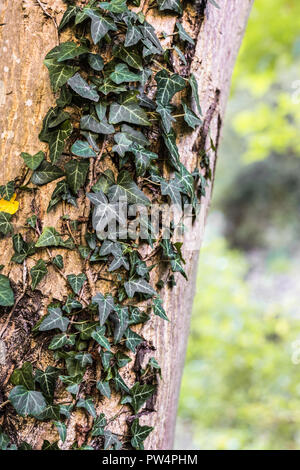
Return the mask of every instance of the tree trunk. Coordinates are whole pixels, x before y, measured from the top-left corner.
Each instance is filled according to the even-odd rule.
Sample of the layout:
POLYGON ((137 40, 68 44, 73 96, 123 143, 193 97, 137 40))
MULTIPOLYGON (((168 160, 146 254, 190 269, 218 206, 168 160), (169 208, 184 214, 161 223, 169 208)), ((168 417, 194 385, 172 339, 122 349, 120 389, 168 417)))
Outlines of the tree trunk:
MULTIPOLYGON (((1 137, 0 144, 1 166, 0 183, 27 178, 22 160, 19 156, 21 152, 35 153, 42 149, 38 137, 43 117, 55 100, 50 88, 47 69, 43 66, 43 60, 47 52, 57 44, 57 33, 54 22, 59 21, 66 7, 61 0, 41 3, 34 0, 1 0, 0 11, 0 54, 2 66, 0 72, 0 121, 1 137), (41 4, 52 17, 46 15, 41 4)), ((220 10, 206 0, 185 3, 182 25, 195 40, 195 47, 189 45, 185 51, 187 62, 186 71, 174 59, 173 68, 186 74, 193 72, 197 78, 204 121, 203 126, 188 133, 179 128, 177 143, 182 161, 190 172, 194 170, 201 150, 211 148, 210 137, 217 150, 228 95, 232 70, 243 35, 252 0, 219 0, 220 10)), ((9 379, 13 370, 27 361, 43 369, 53 362, 52 355, 43 348, 43 340, 31 335, 31 328, 45 314, 48 303, 53 299, 62 300, 68 293, 66 282, 53 268, 49 268, 48 281, 42 281, 35 291, 27 288, 28 272, 34 264, 34 256, 21 265, 9 262, 13 253, 11 239, 7 237, 1 240, 1 264, 6 265, 2 274, 9 275, 18 302, 13 310, 1 307, 0 328, 0 423, 14 442, 27 441, 39 450, 44 439, 51 441, 57 440, 57 433, 51 424, 17 416, 10 404, 1 406, 6 400, 11 387, 9 379)), ((153 408, 156 412, 150 412, 141 417, 141 423, 154 426, 155 430, 146 440, 146 449, 168 449, 172 448, 178 396, 189 326, 199 251, 212 189, 210 183, 201 202, 201 213, 185 241, 183 252, 188 283, 177 273, 175 287, 163 289, 164 307, 170 319, 168 323, 153 315, 150 321, 136 329, 147 341, 135 357, 135 363, 145 363, 153 354, 162 368, 162 376, 153 408), (197 249, 189 249, 192 243, 197 249)), ((47 214, 48 199, 57 183, 53 182, 34 192, 18 192, 19 209, 15 217, 16 232, 22 232, 27 218, 35 211, 44 226, 54 226, 62 231, 66 228, 60 217, 63 213, 61 207, 47 214)), ((157 33, 164 32, 171 35, 174 31, 176 16, 150 9, 147 13, 147 19, 155 28, 157 33)), ((89 420, 82 410, 77 410, 69 420, 67 441, 60 447, 68 449, 78 437, 78 425, 89 426, 89 420)), ((54 249, 51 254, 64 253, 65 274, 81 272, 81 263, 77 255, 70 251, 54 249)), ((118 413, 120 407, 117 394, 110 400, 106 399, 96 406, 100 412, 103 408, 108 418, 118 413)), ((75 217, 88 214, 89 210, 83 197, 77 209, 68 210, 68 215, 75 217)), ((110 430, 119 434, 125 425, 126 414, 121 416, 111 424, 110 430)), ((155 268, 151 274, 151 281, 153 285, 166 275, 161 268, 155 268)), ((95 288, 105 293, 111 290, 111 283, 102 279, 97 282, 95 288)), ((213 181, 217 153, 210 149, 209 154, 213 181)), ((129 384, 134 382, 132 368, 128 366, 123 376, 129 384)), ((173 35, 162 41, 164 47, 170 46, 173 35)), ((64 40, 69 38, 68 33, 64 33, 64 40)), ((48 260, 46 252, 43 257, 48 260)))

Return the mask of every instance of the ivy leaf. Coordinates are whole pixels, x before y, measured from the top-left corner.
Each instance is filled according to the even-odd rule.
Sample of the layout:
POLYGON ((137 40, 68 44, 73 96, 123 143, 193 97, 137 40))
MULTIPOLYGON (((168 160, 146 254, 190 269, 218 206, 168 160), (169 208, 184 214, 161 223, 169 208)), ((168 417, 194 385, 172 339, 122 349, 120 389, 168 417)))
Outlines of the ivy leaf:
POLYGON ((134 353, 137 346, 143 342, 144 340, 142 337, 129 328, 128 327, 125 333, 126 341, 126 347, 132 351, 134 353))
POLYGON ((36 372, 35 378, 39 384, 44 395, 45 396, 49 399, 53 399, 53 397, 55 389, 56 381, 60 370, 52 366, 47 366, 47 368, 43 371, 38 369, 36 372))
POLYGON ((56 335, 52 338, 52 339, 49 345, 48 349, 53 350, 61 349, 62 347, 67 346, 73 346, 75 343, 76 338, 75 334, 68 335, 64 333, 56 335))
POLYGON ((65 146, 65 142, 67 138, 72 134, 73 126, 69 120, 63 123, 58 130, 52 133, 49 141, 50 159, 52 163, 56 163, 60 158, 65 146))
POLYGON ((158 316, 167 321, 169 321, 169 320, 163 307, 161 299, 158 297, 154 299, 153 304, 153 313, 158 316))
POLYGON ((72 18, 74 18, 79 10, 77 6, 74 5, 70 5, 65 12, 59 25, 58 30, 60 31, 69 23, 72 18))
POLYGON ((169 105, 164 105, 158 104, 156 111, 160 114, 162 121, 163 127, 165 132, 168 133, 170 132, 172 126, 172 122, 177 120, 172 116, 171 112, 174 110, 173 106, 169 105))
POLYGON ((97 155, 93 149, 91 147, 88 142, 79 140, 78 140, 72 145, 71 150, 71 152, 76 155, 81 157, 85 157, 87 158, 92 157, 96 157, 97 155))
POLYGON ((113 55, 117 57, 125 62, 130 66, 136 69, 141 70, 143 69, 143 65, 141 56, 135 52, 136 48, 126 48, 122 46, 118 46, 113 48, 113 55))
POLYGON ((150 203, 149 199, 145 195, 138 187, 132 179, 130 174, 125 169, 118 174, 117 184, 112 186, 109 190, 108 194, 110 198, 111 202, 117 202, 121 198, 127 198, 127 202, 130 204, 136 204, 149 205, 150 203))
POLYGON ((97 121, 93 116, 89 115, 86 115, 82 117, 80 121, 80 125, 81 129, 86 129, 98 134, 113 134, 115 130, 113 126, 106 121, 106 119, 103 119, 102 122, 97 121))
POLYGON ((4 234, 5 235, 13 231, 13 227, 10 221, 11 221, 12 215, 8 213, 4 212, 0 212, 0 233, 4 234))
POLYGON ((124 283, 124 286, 127 294, 129 298, 133 298, 136 293, 140 293, 145 294, 152 296, 156 294, 156 292, 145 279, 141 278, 137 278, 132 280, 131 280, 124 283))
POLYGON ((64 264, 63 259, 61 255, 58 255, 54 257, 52 261, 54 265, 58 267, 59 269, 63 269, 64 268, 64 264))
POLYGON ((111 431, 104 431, 104 433, 103 434, 105 439, 104 444, 104 450, 109 450, 112 446, 114 450, 118 450, 122 448, 122 444, 119 440, 115 434, 111 433, 111 431))
POLYGON ((79 399, 76 406, 78 407, 76 408, 83 408, 87 410, 90 415, 94 418, 98 417, 97 416, 92 398, 89 398, 85 399, 79 399))
POLYGON ((159 11, 168 10, 176 11, 176 12, 181 14, 182 12, 182 6, 180 0, 157 0, 158 5, 159 7, 159 11))
POLYGON ((59 421, 54 421, 54 423, 58 431, 59 435, 60 438, 62 442, 65 442, 67 435, 67 430, 66 426, 63 422, 59 421))
POLYGON ((21 368, 17 369, 14 370, 10 378, 10 382, 14 385, 21 385, 25 387, 26 389, 30 390, 34 390, 35 386, 33 374, 33 370, 32 365, 30 362, 25 362, 22 366, 21 368))
POLYGON ((5 306, 3 307, 15 305, 14 304, 14 294, 11 288, 9 278, 4 275, 0 274, 0 306, 5 306))
POLYGON ((98 293, 92 298, 92 302, 98 305, 98 309, 100 326, 103 326, 111 312, 115 310, 115 306, 113 297, 109 294, 109 295, 104 296, 100 293, 98 293))
POLYGON ((176 26, 178 30, 179 36, 181 40, 186 41, 193 45, 195 44, 195 42, 187 32, 179 21, 176 21, 176 26))
POLYGON ((18 385, 12 389, 9 395, 9 399, 15 409, 19 415, 24 416, 30 415, 31 416, 36 416, 40 414, 46 407, 46 403, 44 398, 41 392, 33 391, 28 391, 23 385, 18 385))
POLYGON ((180 272, 187 280, 187 276, 182 266, 182 264, 181 260, 179 256, 176 256, 176 258, 172 260, 170 260, 171 266, 172 271, 175 272, 180 272))
POLYGON ((100 71, 102 70, 104 66, 104 62, 101 56, 98 54, 89 53, 88 58, 88 62, 91 68, 96 71, 100 71))
POLYGON ((0 186, 0 197, 7 201, 10 201, 12 198, 14 194, 15 190, 15 186, 14 181, 9 181, 7 184, 0 186))
POLYGON ((162 178, 161 179, 161 191, 162 195, 168 195, 173 203, 179 205, 180 207, 182 202, 181 198, 181 194, 180 193, 182 189, 180 183, 179 183, 177 178, 174 178, 168 181, 167 181, 162 178))
POLYGON ((72 59, 86 53, 88 53, 89 49, 85 46, 81 45, 78 46, 75 42, 70 41, 69 42, 61 43, 59 47, 59 52, 57 56, 57 60, 58 62, 62 62, 66 60, 72 59))
POLYGON ((102 395, 110 399, 111 397, 111 392, 110 388, 109 383, 108 381, 98 381, 96 386, 99 391, 101 394, 102 395))
POLYGON ((198 91, 198 86, 196 78, 194 74, 191 74, 189 79, 189 83, 191 87, 192 91, 192 95, 196 103, 197 108, 200 115, 201 117, 202 113, 199 96, 198 91))
POLYGON ((114 72, 112 72, 109 76, 111 80, 117 84, 120 84, 124 82, 132 82, 139 81, 141 77, 137 74, 130 71, 127 65, 122 63, 116 65, 114 72))
POLYGON ((201 119, 199 119, 193 111, 184 103, 183 102, 184 114, 185 112, 184 118, 185 122, 191 127, 194 129, 196 128, 194 127, 200 126, 202 123, 201 119))
POLYGON ((91 338, 93 332, 95 331, 98 324, 98 322, 90 322, 92 323, 87 323, 79 324, 75 325, 75 327, 80 333, 80 337, 82 340, 86 340, 91 338))
POLYGON ((146 112, 136 103, 128 103, 122 104, 116 103, 112 103, 110 107, 109 116, 109 122, 112 124, 116 124, 123 121, 134 124, 137 124, 143 126, 150 126, 150 121, 148 120, 146 112))
POLYGON ((195 191, 194 190, 194 180, 193 176, 185 167, 185 166, 180 163, 180 168, 179 173, 176 173, 176 177, 178 181, 179 184, 181 185, 182 189, 181 191, 188 195, 188 196, 193 197, 195 191))
POLYGON ((97 92, 83 79, 79 73, 76 73, 72 78, 68 79, 68 83, 71 88, 82 97, 88 99, 92 101, 97 102, 99 101, 99 96, 97 92))
POLYGON ((70 313, 74 310, 81 310, 82 308, 82 304, 71 295, 68 295, 67 300, 64 306, 63 305, 63 309, 66 313, 70 313))
POLYGON ((36 185, 43 185, 53 181, 63 176, 64 172, 58 167, 54 165, 53 165, 45 160, 43 160, 41 164, 36 171, 35 170, 32 176, 31 181, 31 182, 36 185))
POLYGON ((126 87, 124 86, 119 86, 114 83, 108 78, 106 78, 98 89, 99 91, 105 95, 107 95, 111 92, 118 94, 119 93, 126 91, 126 87))
POLYGON ((104 429, 107 424, 107 421, 104 414, 102 413, 94 420, 94 424, 92 430, 92 435, 93 437, 102 436, 104 432, 104 429))
POLYGON ((98 343, 103 347, 110 351, 110 344, 106 337, 105 338, 105 333, 106 329, 105 326, 100 326, 102 327, 98 327, 92 332, 91 337, 98 343))
POLYGON ((116 345, 120 341, 124 334, 127 328, 129 323, 129 319, 128 308, 124 307, 120 308, 119 306, 116 311, 112 315, 111 313, 110 318, 114 324, 114 341, 116 345))
POLYGON ((37 247, 58 246, 60 246, 63 242, 61 237, 59 233, 52 227, 45 227, 36 244, 34 245, 37 247))
POLYGON ((93 361, 92 357, 90 353, 82 352, 81 352, 77 354, 76 353, 75 358, 79 363, 82 368, 85 368, 88 364, 92 364, 93 362, 93 361))
POLYGON ((138 308, 133 308, 131 311, 130 319, 129 321, 129 325, 132 325, 147 322, 145 321, 149 320, 149 316, 143 311, 142 311, 138 308))
POLYGON ((132 140, 129 140, 125 133, 123 133, 119 132, 119 133, 114 134, 114 139, 116 143, 112 148, 113 151, 118 153, 121 157, 124 157, 125 153, 129 150, 132 144, 132 140))
POLYGON ((129 270, 129 264, 126 255, 125 256, 122 252, 120 255, 115 256, 108 269, 109 272, 112 272, 120 268, 120 267, 124 267, 127 270, 129 270))
POLYGON ((124 46, 127 48, 136 44, 142 39, 142 33, 141 33, 139 28, 135 25, 129 24, 127 29, 124 46))
POLYGON ((154 160, 158 158, 157 154, 150 151, 139 145, 136 144, 132 146, 131 150, 135 156, 135 164, 136 168, 137 176, 143 176, 150 165, 152 160, 154 160))
POLYGON ((129 393, 130 391, 128 387, 124 381, 116 368, 114 368, 114 379, 116 391, 124 391, 125 393, 129 393))
POLYGON ((67 278, 70 285, 72 289, 75 294, 78 294, 83 286, 87 279, 86 275, 83 273, 81 273, 77 275, 73 274, 67 275, 67 278))
MULTIPOLYGON (((71 103, 72 99, 72 94, 69 89, 65 84, 62 88, 61 86, 60 94, 59 98, 56 101, 56 103, 59 108, 63 108, 71 103)), ((65 113, 66 116, 66 114, 70 115, 67 113, 65 113)))
POLYGON ((169 75, 166 70, 160 70, 155 76, 155 80, 157 83, 157 92, 156 99, 159 104, 164 105, 168 105, 173 96, 179 91, 181 91, 186 85, 185 81, 180 75, 176 74, 169 75))
POLYGON ((113 20, 107 17, 102 16, 100 13, 95 10, 91 9, 86 9, 85 12, 90 17, 92 21, 91 26, 91 34, 94 44, 96 44, 110 31, 117 31, 117 28, 113 20))
POLYGON ((128 356, 127 355, 122 353, 119 351, 118 351, 115 356, 116 360, 117 360, 117 364, 118 368, 120 368, 125 367, 128 363, 132 361, 132 359, 128 356))
POLYGON ((169 155, 170 163, 175 169, 179 170, 180 166, 180 157, 178 149, 176 142, 176 137, 175 133, 173 129, 168 133, 163 135, 164 142, 169 152, 169 155))
POLYGON ((148 146, 151 144, 150 143, 141 131, 134 129, 130 126, 124 123, 121 127, 121 131, 125 134, 128 139, 142 146, 148 146))
POLYGON ((117 13, 122 13, 129 10, 128 9, 126 4, 126 0, 112 0, 109 2, 103 2, 99 3, 99 7, 105 10, 112 11, 110 12, 117 13))
POLYGON ((59 88, 66 84, 71 77, 77 72, 78 68, 70 65, 62 64, 57 62, 57 56, 59 52, 59 46, 58 46, 48 53, 44 61, 44 63, 48 69, 49 73, 51 86, 54 92, 57 92, 59 88))
POLYGON ((119 204, 112 200, 109 203, 103 192, 99 190, 96 194, 90 193, 87 195, 90 200, 95 206, 93 214, 93 227, 97 232, 98 239, 99 238, 107 235, 102 233, 108 225, 110 229, 111 224, 117 221, 123 227, 126 221, 124 213, 122 210, 120 210, 119 204))
POLYGON ((130 390, 130 394, 132 398, 131 404, 135 414, 139 411, 143 404, 152 396, 156 389, 156 386, 146 384, 142 385, 138 382, 134 384, 134 385, 130 390))
POLYGON ((46 275, 48 272, 46 264, 44 260, 40 259, 39 259, 36 264, 32 267, 30 271, 32 282, 31 286, 33 291, 41 281, 46 275))
POLYGON ((187 61, 185 56, 183 52, 176 46, 173 46, 173 48, 176 52, 178 55, 180 59, 183 63, 185 65, 187 65, 187 61))
POLYGON ((155 428, 147 426, 142 426, 139 424, 139 420, 137 417, 133 422, 131 426, 131 433, 132 435, 131 444, 135 449, 140 450, 144 450, 144 446, 143 443, 148 436, 153 430, 155 428))
POLYGON ((65 317, 62 316, 62 311, 58 308, 53 308, 52 307, 48 308, 48 313, 39 326, 39 331, 46 331, 54 329, 59 329, 63 332, 65 332, 66 331, 69 324, 69 320, 65 317))
POLYGON ((100 352, 102 364, 104 371, 107 371, 110 367, 110 362, 113 357, 113 354, 109 351, 105 351, 101 350, 100 352))
POLYGON ((89 168, 89 161, 83 161, 72 159, 65 166, 66 173, 66 177, 68 185, 74 194, 77 194, 78 191, 85 183, 89 168))
POLYGON ((141 27, 140 25, 140 30, 142 31, 144 38, 148 39, 154 46, 157 51, 157 53, 162 54, 164 51, 159 40, 158 39, 156 35, 154 27, 146 21, 145 21, 141 27))
POLYGON ((21 156, 24 160, 25 164, 32 170, 36 170, 40 165, 45 158, 45 156, 44 152, 40 151, 34 155, 31 155, 22 151, 21 156))

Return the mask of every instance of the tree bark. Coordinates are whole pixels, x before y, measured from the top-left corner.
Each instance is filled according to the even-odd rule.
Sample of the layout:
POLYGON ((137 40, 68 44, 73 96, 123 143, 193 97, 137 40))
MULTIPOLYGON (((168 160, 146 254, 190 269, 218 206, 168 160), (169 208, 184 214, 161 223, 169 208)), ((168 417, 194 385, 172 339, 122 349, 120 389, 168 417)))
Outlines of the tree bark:
MULTIPOLYGON (((22 159, 18 157, 22 151, 34 154, 44 146, 37 138, 43 117, 54 101, 49 82, 47 69, 43 65, 43 59, 47 52, 57 44, 57 33, 54 22, 59 21, 66 6, 60 0, 42 3, 46 11, 34 0, 1 0, 0 11, 0 55, 1 59, 0 82, 0 146, 1 164, 0 185, 16 178, 26 177, 22 159)), ((221 130, 233 66, 242 39, 252 0, 219 0, 220 10, 205 0, 192 3, 186 3, 183 16, 183 26, 195 40, 196 47, 188 46, 185 52, 188 62, 185 72, 192 71, 197 78, 204 122, 202 127, 188 133, 178 128, 178 146, 182 161, 190 172, 194 169, 202 148, 210 148, 210 137, 218 149, 221 130)), ((67 293, 66 281, 51 267, 46 282, 42 281, 37 291, 26 289, 28 272, 34 263, 34 258, 29 260, 23 265, 17 265, 10 262, 13 251, 10 237, 0 241, 1 263, 5 265, 4 274, 10 277, 18 303, 13 310, 0 308, 0 421, 13 440, 25 440, 39 449, 44 438, 53 441, 57 439, 57 433, 50 424, 37 422, 31 418, 19 418, 10 405, 1 407, 1 403, 6 401, 10 389, 9 378, 13 370, 27 360, 44 369, 52 361, 51 354, 43 349, 43 341, 31 335, 31 328, 44 313, 51 299, 63 300, 67 293)), ((168 449, 172 448, 178 396, 189 326, 189 319, 192 305, 199 249, 201 242, 212 189, 212 183, 201 202, 201 213, 185 241, 183 253, 188 283, 176 273, 176 286, 163 291, 164 307, 170 319, 169 324, 156 317, 137 329, 155 350, 155 357, 161 365, 163 379, 160 383, 152 412, 141 417, 141 423, 156 427, 146 441, 146 449, 168 449), (189 250, 190 245, 196 242, 198 250, 189 250)), ((26 219, 35 211, 45 226, 54 226, 66 229, 60 218, 62 211, 61 207, 47 214, 47 206, 56 181, 30 193, 21 192, 17 196, 20 206, 15 218, 18 231, 22 232, 26 219)), ((155 28, 158 34, 163 31, 169 34, 174 32, 176 17, 150 9, 147 13, 147 19, 155 28)), ((87 417, 79 409, 68 422, 68 437, 62 448, 69 448, 75 440, 79 425, 88 426, 87 417)), ((79 258, 72 252, 64 252, 65 273, 79 273, 81 269, 79 258)), ((98 403, 98 411, 104 409, 108 418, 119 412, 118 397, 98 403)), ((140 348, 135 361, 143 363, 154 354, 150 347, 140 348)), ((121 415, 110 427, 112 432, 119 432, 125 425, 125 415, 121 415)), ((68 214, 75 217, 87 210, 83 197, 77 209, 68 210, 68 214)), ((160 269, 153 269, 151 279, 153 285, 166 274, 160 269)), ((209 151, 213 182, 217 152, 209 151)), ((111 290, 110 282, 100 280, 96 285, 103 292, 111 290)), ((130 384, 133 380, 133 373, 129 366, 123 376, 130 384)), ((172 40, 170 36, 161 42, 166 48, 172 40)), ((184 69, 174 60, 174 68, 182 73, 184 69)), ((52 250, 54 254, 63 252, 59 250, 52 250)), ((69 33, 64 33, 65 40, 69 33)))

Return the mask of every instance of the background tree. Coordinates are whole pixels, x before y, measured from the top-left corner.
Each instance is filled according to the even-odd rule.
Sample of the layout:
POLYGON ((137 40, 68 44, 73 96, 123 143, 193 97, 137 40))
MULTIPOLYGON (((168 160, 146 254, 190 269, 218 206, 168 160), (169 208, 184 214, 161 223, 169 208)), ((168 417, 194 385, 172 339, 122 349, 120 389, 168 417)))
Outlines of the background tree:
MULTIPOLYGON (((15 229, 26 237, 25 225, 28 218, 35 214, 39 222, 35 227, 38 232, 49 225, 70 236, 76 244, 85 243, 85 224, 90 212, 90 204, 83 194, 76 209, 60 205, 51 212, 47 212, 50 196, 56 185, 56 181, 38 189, 28 186, 28 171, 19 157, 21 152, 36 153, 41 147, 37 137, 46 111, 54 102, 46 69, 43 65, 43 59, 47 52, 58 43, 57 26, 66 6, 59 0, 48 4, 31 0, 24 2, 20 0, 13 3, 2 2, 0 13, 1 52, 3 65, 0 78, 1 134, 0 150, 2 161, 1 182, 16 181, 18 209, 13 219, 15 229), (80 223, 81 233, 73 233, 72 219, 80 223)), ((181 121, 177 126, 177 143, 182 163, 192 172, 201 155, 207 151, 213 180, 216 157, 215 152, 209 149, 218 147, 223 117, 229 89, 231 74, 252 2, 248 0, 227 0, 217 9, 212 0, 184 4, 181 24, 194 40, 185 44, 183 62, 176 49, 171 51, 171 64, 174 70, 186 77, 192 72, 196 78, 203 115, 203 125, 192 131, 181 121)), ((29 273, 39 258, 34 254, 21 264, 12 263, 11 258, 14 253, 10 236, 1 239, 3 274, 9 276, 13 288, 15 301, 13 308, 2 308, 1 325, 1 367, 2 425, 12 442, 26 441, 39 449, 45 439, 51 442, 57 441, 57 431, 51 422, 40 422, 32 418, 20 418, 6 400, 12 387, 9 381, 13 371, 28 361, 43 370, 54 362, 45 337, 32 335, 32 327, 44 316, 50 301, 64 301, 70 291, 66 275, 82 273, 82 261, 76 252, 59 249, 44 250, 43 259, 45 263, 60 253, 64 258, 64 272, 51 266, 36 290, 29 286, 29 273)), ((159 382, 158 393, 141 414, 140 423, 156 427, 145 443, 147 448, 160 449, 170 448, 172 444, 178 393, 187 337, 197 259, 196 253, 183 248, 188 284, 175 273, 176 286, 165 285, 162 294, 164 308, 170 320, 169 324, 154 316, 143 326, 139 325, 134 329, 147 340, 141 344, 136 355, 130 354, 135 361, 124 368, 123 379, 132 387, 137 372, 154 355, 162 369, 163 381, 159 382)), ((178 31, 175 27, 177 16, 167 11, 158 11, 155 6, 146 1, 136 11, 142 10, 148 22, 153 25, 164 49, 172 48, 178 31)), ((97 412, 104 409, 108 421, 118 414, 109 427, 110 431, 120 435, 127 429, 128 409, 119 406, 119 394, 114 392, 111 399, 98 399, 93 389, 90 394, 95 395, 97 412)), ((68 448, 77 441, 79 446, 84 443, 91 428, 91 417, 78 407, 67 421, 67 438, 61 448, 68 448)), ((92 277, 82 291, 83 300, 99 291, 110 292, 113 287, 109 277, 98 275, 95 281, 93 268, 85 265, 87 275, 92 277)), ((201 213, 186 240, 186 247, 196 239, 200 246, 211 189, 210 183, 202 200, 201 213)), ((160 264, 151 271, 151 285, 168 278, 168 272, 160 264)), ((63 42, 71 39, 71 33, 68 29, 61 34, 63 42)), ((99 170, 104 171, 108 165, 105 159, 99 162, 99 170)), ((94 377, 84 377, 87 385, 93 381, 94 377)), ((67 399, 59 388, 57 394, 67 399)), ((96 375, 98 380, 100 371, 97 365, 96 375)), ((159 262, 159 255, 150 261, 159 262)), ((83 5, 88 2, 76 2, 83 5)))

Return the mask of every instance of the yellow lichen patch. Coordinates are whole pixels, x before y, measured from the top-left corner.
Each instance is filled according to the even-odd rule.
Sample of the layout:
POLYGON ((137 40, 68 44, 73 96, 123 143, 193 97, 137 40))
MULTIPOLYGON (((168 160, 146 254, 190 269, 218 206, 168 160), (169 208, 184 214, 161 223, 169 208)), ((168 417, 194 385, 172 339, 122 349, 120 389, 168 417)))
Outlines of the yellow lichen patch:
POLYGON ((0 199, 0 212, 5 212, 11 214, 15 214, 17 211, 19 207, 19 202, 15 200, 16 198, 16 193, 14 193, 12 197, 9 201, 4 199, 0 199))

